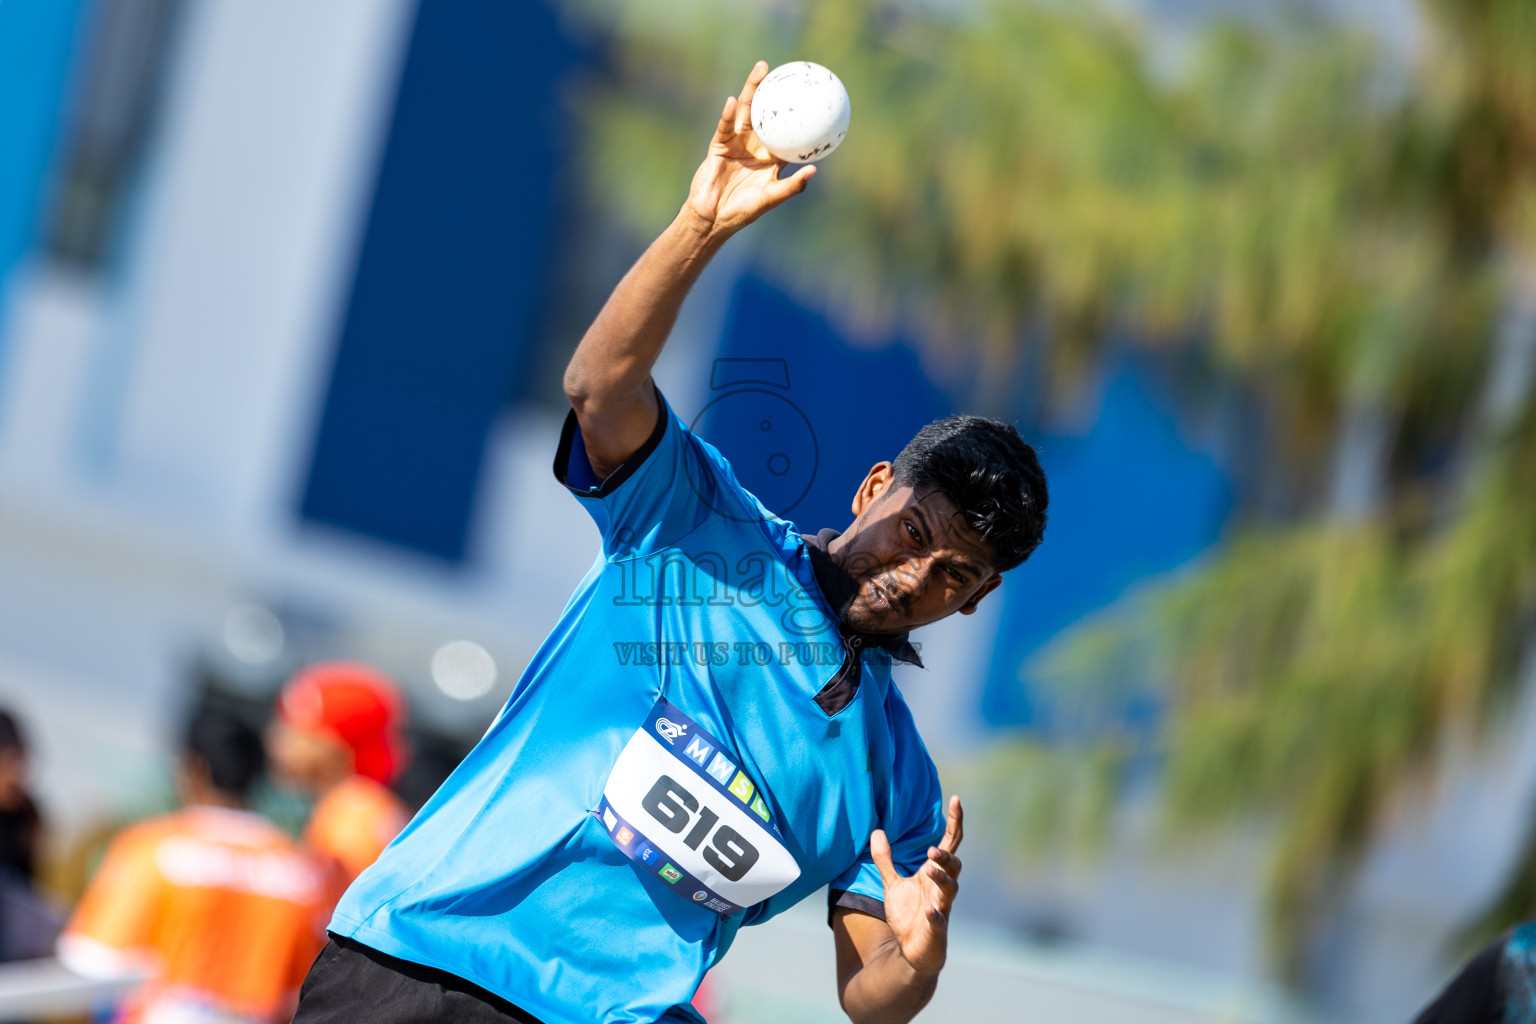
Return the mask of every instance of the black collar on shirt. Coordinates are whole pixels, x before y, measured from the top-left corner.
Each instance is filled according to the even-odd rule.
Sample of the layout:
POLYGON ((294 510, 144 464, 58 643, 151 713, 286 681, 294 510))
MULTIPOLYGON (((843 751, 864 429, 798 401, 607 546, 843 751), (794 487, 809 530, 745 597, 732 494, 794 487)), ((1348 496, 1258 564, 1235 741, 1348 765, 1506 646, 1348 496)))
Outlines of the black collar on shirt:
POLYGON ((857 581, 832 559, 828 551, 831 542, 840 536, 840 531, 825 528, 814 535, 801 535, 807 545, 813 571, 821 590, 839 618, 840 630, 846 638, 858 638, 862 647, 876 646, 887 652, 893 659, 923 668, 919 654, 909 641, 909 632, 891 636, 863 633, 853 630, 841 621, 857 590, 857 581))

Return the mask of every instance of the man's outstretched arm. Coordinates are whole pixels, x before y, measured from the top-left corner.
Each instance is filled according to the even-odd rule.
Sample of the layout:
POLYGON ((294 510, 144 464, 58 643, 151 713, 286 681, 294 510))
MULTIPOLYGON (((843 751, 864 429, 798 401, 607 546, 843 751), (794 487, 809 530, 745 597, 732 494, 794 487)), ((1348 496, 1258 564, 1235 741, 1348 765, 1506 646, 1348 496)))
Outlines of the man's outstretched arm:
POLYGON ((605 479, 645 442, 655 428, 658 412, 649 373, 671 331, 686 295, 711 257, 736 232, 803 189, 816 168, 807 166, 782 181, 777 176, 785 165, 770 155, 751 127, 751 103, 758 84, 767 75, 768 65, 760 61, 751 71, 739 97, 728 98, 705 159, 695 173, 687 200, 675 219, 622 279, 577 347, 564 375, 564 390, 573 406, 593 472, 605 479))
POLYGON ((889 842, 881 830, 871 836, 870 853, 883 878, 886 920, 845 907, 835 908, 833 919, 840 1002, 853 1024, 907 1024, 932 998, 947 952, 947 929, 950 910, 957 891, 961 862, 955 852, 963 836, 963 811, 958 797, 952 797, 948 809, 946 832, 938 846, 929 849, 928 858, 915 874, 903 878, 894 868, 889 842))

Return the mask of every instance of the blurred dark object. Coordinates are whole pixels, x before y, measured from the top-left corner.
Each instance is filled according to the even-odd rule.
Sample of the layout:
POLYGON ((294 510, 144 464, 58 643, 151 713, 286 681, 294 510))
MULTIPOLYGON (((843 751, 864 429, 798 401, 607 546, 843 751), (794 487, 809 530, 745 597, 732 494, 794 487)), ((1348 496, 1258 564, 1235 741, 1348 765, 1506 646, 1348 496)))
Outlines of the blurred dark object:
POLYGON ((1415 1024, 1528 1024, 1536 1019, 1536 923, 1527 923, 1516 928, 1483 948, 1452 979, 1432 1003, 1415 1018, 1415 1024))
POLYGON ((27 748, 21 728, 13 715, 0 709, 0 963, 49 955, 62 923, 61 915, 33 890, 42 817, 26 788, 27 776, 27 748))
POLYGON ((474 742, 415 724, 408 735, 414 753, 412 760, 394 782, 392 788, 413 814, 433 795, 473 747, 474 742))
POLYGON ((69 126, 63 149, 64 159, 51 209, 46 238, 49 251, 57 259, 83 269, 94 269, 105 259, 120 210, 150 132, 180 0, 107 0, 99 5, 80 79, 76 84, 69 126))
POLYGON ((15 873, 28 885, 36 876, 36 853, 41 823, 40 813, 26 788, 27 756, 26 744, 18 723, 10 713, 0 710, 0 867, 15 873))
POLYGON ((26 879, 7 868, 0 870, 0 963, 52 956, 54 944, 63 923, 62 915, 48 902, 38 895, 26 879))

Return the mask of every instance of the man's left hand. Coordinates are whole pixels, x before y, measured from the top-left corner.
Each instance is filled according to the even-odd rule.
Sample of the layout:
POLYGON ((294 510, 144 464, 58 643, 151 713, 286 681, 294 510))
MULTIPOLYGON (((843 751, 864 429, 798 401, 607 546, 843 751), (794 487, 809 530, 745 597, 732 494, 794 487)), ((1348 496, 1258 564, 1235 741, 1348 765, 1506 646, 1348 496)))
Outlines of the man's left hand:
POLYGON ((963 810, 958 796, 952 796, 948 806, 946 831, 938 846, 929 848, 927 861, 911 876, 902 876, 894 868, 889 840, 881 829, 872 832, 869 852, 882 877, 886 922, 899 945, 902 955, 917 973, 937 974, 944 964, 947 952, 947 932, 950 909, 958 890, 958 879, 962 865, 955 852, 963 839, 963 810))

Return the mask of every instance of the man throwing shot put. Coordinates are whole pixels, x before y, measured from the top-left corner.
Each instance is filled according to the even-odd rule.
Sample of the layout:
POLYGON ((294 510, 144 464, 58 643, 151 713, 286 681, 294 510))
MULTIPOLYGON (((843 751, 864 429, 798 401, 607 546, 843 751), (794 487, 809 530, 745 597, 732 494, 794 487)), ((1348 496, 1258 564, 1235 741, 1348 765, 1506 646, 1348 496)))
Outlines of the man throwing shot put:
POLYGON ((907 631, 958 612, 968 614, 1041 542, 1048 491, 1034 452, 1008 424, 961 416, 926 426, 893 462, 875 465, 853 494, 851 526, 804 536, 745 491, 721 454, 687 430, 649 376, 686 295, 709 258, 737 231, 808 186, 813 166, 786 178, 751 129, 750 102, 768 67, 760 62, 725 110, 679 214, 619 284, 569 362, 564 385, 572 405, 555 459, 555 474, 598 524, 603 550, 484 738, 410 824, 344 895, 302 994, 297 1024, 514 1021, 571 1024, 700 1020, 688 1004, 706 970, 723 956, 737 934, 829 886, 840 1001, 854 1022, 907 1022, 929 1001, 946 956, 948 918, 961 871, 962 808, 957 797, 944 802, 935 770, 891 677, 891 661, 918 662, 907 631), (806 644, 827 644, 835 659, 780 657, 806 644))

